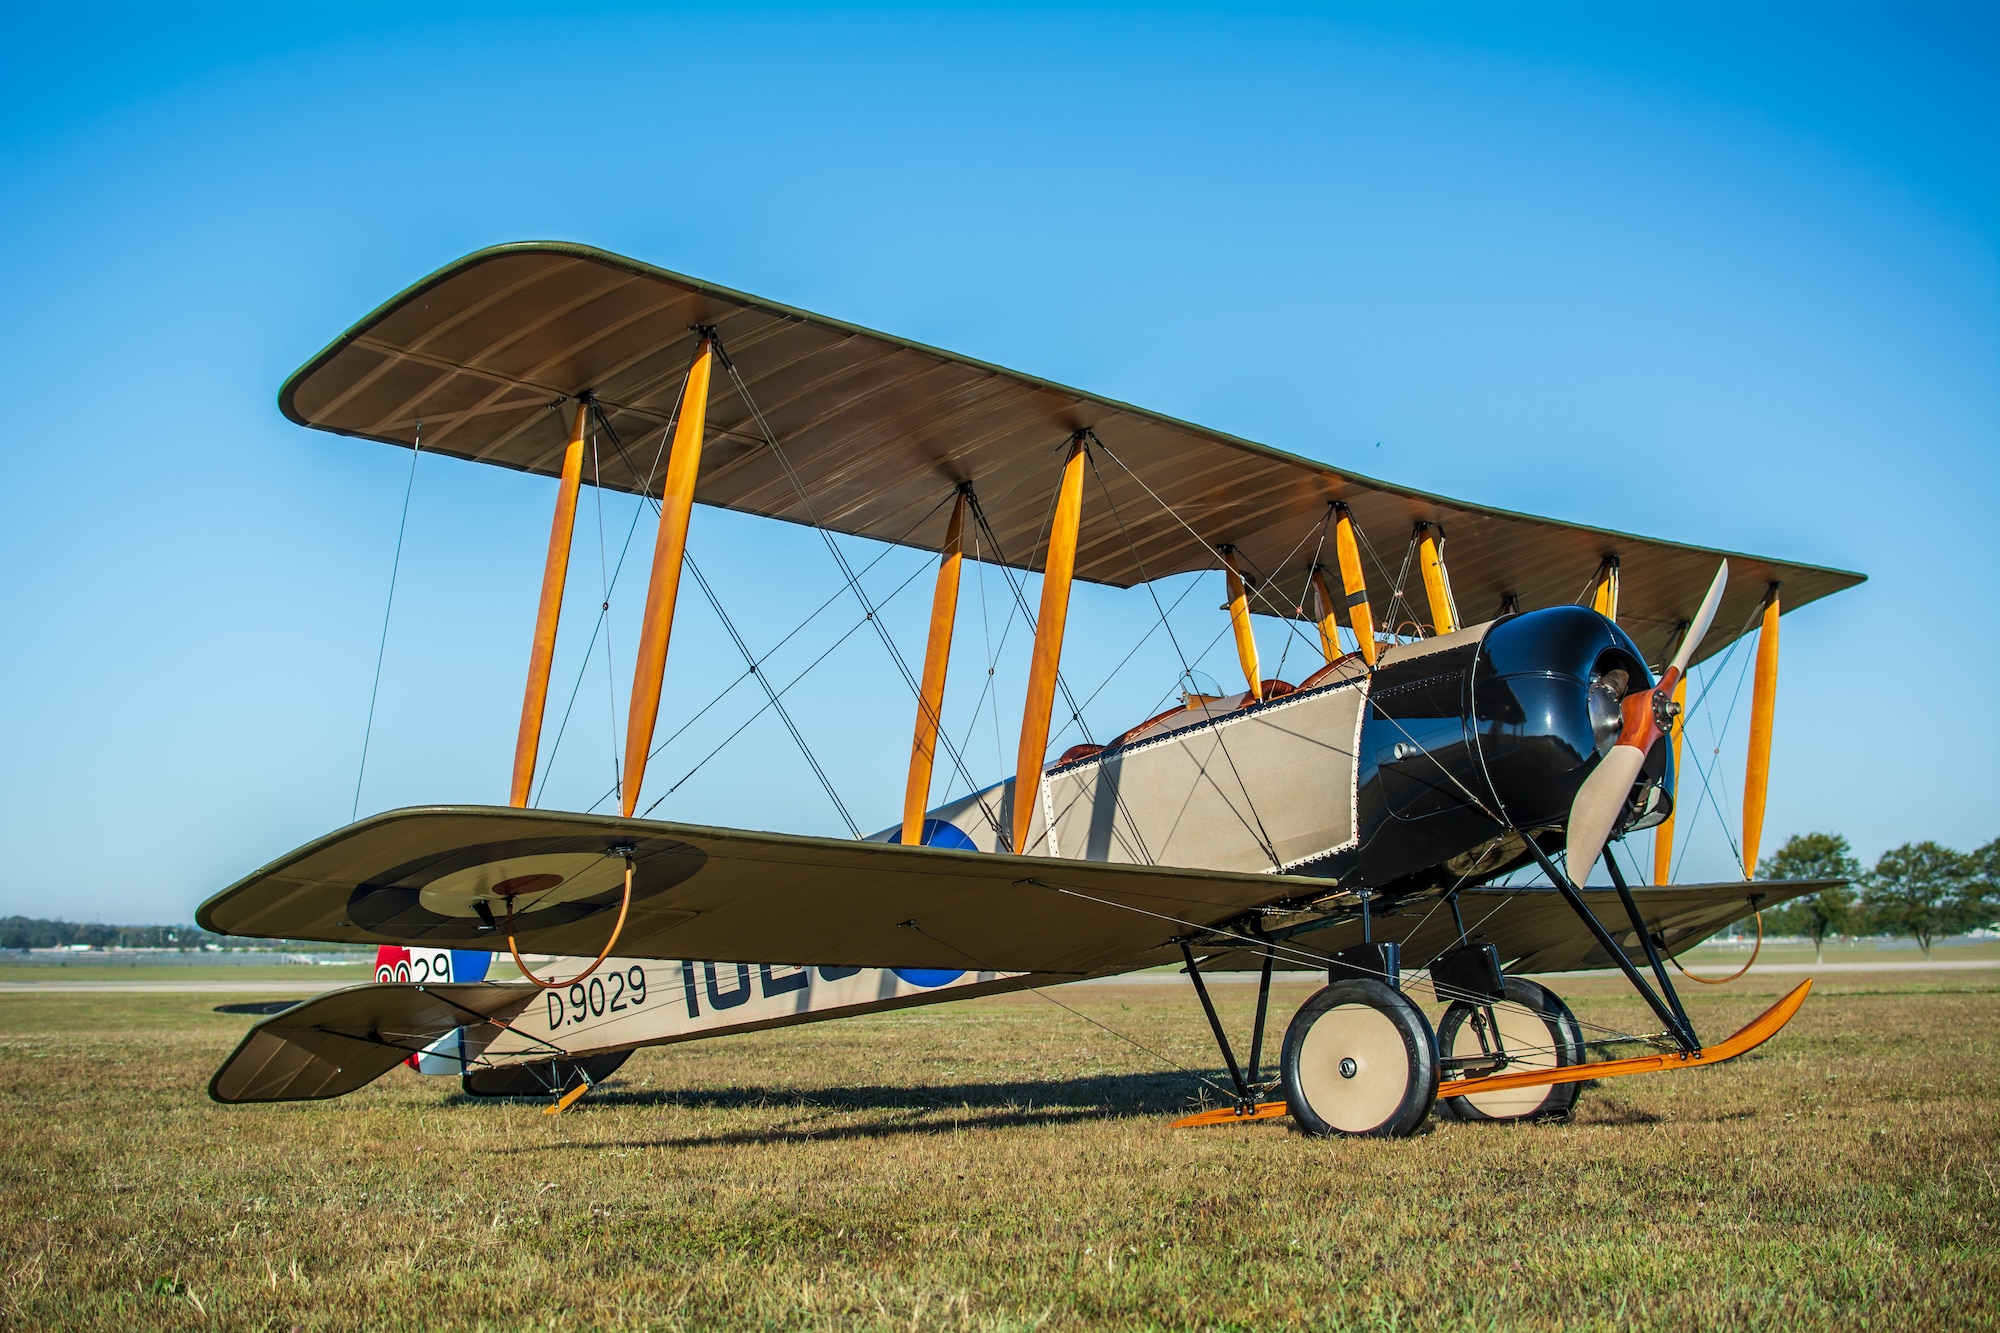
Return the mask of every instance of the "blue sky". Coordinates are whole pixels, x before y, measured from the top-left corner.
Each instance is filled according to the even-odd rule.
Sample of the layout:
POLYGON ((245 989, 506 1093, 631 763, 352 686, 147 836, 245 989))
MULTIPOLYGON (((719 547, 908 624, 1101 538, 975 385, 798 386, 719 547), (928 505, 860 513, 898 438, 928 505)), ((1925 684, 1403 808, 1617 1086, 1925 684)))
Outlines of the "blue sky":
MULTIPOLYGON (((1992 764, 2000 405, 2000 42, 1991 8, 1676 5, 1058 9, 688 10, 634 6, 233 9, 202 5, 0 15, 0 362, 9 401, 1 608, 0 914, 181 921, 207 893, 349 817, 409 453, 295 429, 273 406, 283 376, 378 301, 461 253, 506 239, 573 239, 1145 405, 1377 476, 1498 506, 1867 572, 1868 585, 1787 617, 1768 847, 1793 830, 1841 830, 1865 856, 1914 837, 1970 846, 2000 833, 1992 764)), ((435 458, 419 465, 361 807, 503 799, 552 484, 435 458)), ((769 715, 699 768, 696 763, 753 710, 740 687, 656 759, 647 799, 669 818, 835 833, 843 824, 769 715)), ((798 688, 798 718, 864 828, 897 818, 911 706, 871 633, 850 638, 798 688)), ((595 500, 586 497, 557 693, 583 681, 543 800, 580 809, 604 791, 652 528, 642 519, 610 622, 613 679, 588 630, 601 590, 595 500)), ((739 625, 761 649, 840 585, 811 534, 703 510, 693 550, 739 625)), ((1017 725, 1019 625, 997 659, 998 708, 973 709, 1004 589, 989 579, 988 623, 969 584, 948 719, 981 779, 1000 775, 1017 725)), ((741 662, 690 589, 660 735, 741 674, 741 662)), ((1095 690, 1152 618, 1144 595, 1082 592, 1068 673, 1095 690)), ((1170 655, 1141 653, 1086 710, 1102 733, 1136 722, 1173 683, 1170 655)), ((1723 811, 1692 833, 1682 878, 1726 875, 1740 761, 1722 737, 1723 811)), ((870 577, 881 593, 916 575, 887 617, 911 657, 921 652, 925 562, 891 550, 870 577)), ((788 649, 801 668, 854 622, 838 602, 788 649)), ((1214 590, 1195 590, 1175 615, 1196 644, 1217 631, 1214 590)), ((634 517, 626 498, 603 501, 608 568, 634 517)), ((1226 639, 1207 661, 1232 680, 1226 639)))

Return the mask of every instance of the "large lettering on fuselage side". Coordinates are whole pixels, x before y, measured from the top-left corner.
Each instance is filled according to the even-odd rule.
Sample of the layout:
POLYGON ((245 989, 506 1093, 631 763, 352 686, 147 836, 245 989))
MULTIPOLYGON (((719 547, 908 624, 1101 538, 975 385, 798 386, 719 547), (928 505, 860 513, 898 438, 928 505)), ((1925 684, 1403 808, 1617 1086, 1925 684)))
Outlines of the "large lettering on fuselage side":
MULTIPOLYGON (((916 998, 1000 982, 1021 975, 1001 972, 797 966, 668 960, 608 959, 590 978, 545 992, 492 1041, 483 1054, 492 1063, 523 1063, 547 1059, 554 1049, 577 1052, 651 1044, 799 1020, 805 1015, 830 1016, 897 1007, 916 998)), ((561 964, 544 969, 562 975, 561 964)))

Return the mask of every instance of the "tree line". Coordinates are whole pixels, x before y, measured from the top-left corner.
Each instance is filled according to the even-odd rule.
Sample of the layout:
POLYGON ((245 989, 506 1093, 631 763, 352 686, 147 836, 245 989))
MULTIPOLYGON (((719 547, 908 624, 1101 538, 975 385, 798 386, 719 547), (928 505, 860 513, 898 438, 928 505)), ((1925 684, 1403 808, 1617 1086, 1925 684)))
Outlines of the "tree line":
POLYGON ((1756 872, 1759 879, 1837 879, 1845 882, 1764 913, 1764 928, 1771 933, 1809 937, 1818 958, 1828 935, 1886 935, 1914 938, 1927 960, 1936 939, 1993 925, 2000 914, 2000 838, 1967 854, 1931 841, 1907 843, 1884 852, 1872 868, 1864 869, 1843 836, 1826 833, 1795 834, 1776 852, 1760 861, 1756 872))
MULTIPOLYGON (((101 948, 156 948, 198 950, 210 945, 218 947, 297 948, 293 942, 243 938, 213 934, 194 925, 149 925, 123 926, 10 916, 0 919, 0 950, 66 948, 80 945, 101 948)), ((322 950, 332 946, 313 944, 303 947, 322 950)))

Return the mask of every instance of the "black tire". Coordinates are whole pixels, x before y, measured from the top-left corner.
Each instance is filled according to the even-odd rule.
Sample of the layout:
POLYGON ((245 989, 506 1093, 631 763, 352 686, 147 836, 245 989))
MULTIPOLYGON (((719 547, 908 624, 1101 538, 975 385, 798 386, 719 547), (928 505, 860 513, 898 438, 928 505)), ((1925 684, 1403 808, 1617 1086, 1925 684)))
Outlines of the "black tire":
POLYGON ((558 1097, 576 1086, 586 1072, 593 1085, 608 1078, 630 1058, 631 1050, 623 1050, 576 1059, 563 1058, 531 1064, 468 1069, 462 1076, 461 1087, 466 1096, 486 1098, 530 1097, 558 1097))
POLYGON ((1398 991, 1378 980, 1354 979, 1332 983, 1309 998, 1292 1019, 1283 1042, 1281 1065, 1284 1091, 1293 1120, 1306 1133, 1323 1136, 1401 1137, 1414 1133, 1428 1116, 1440 1081, 1435 1037, 1422 1011, 1398 991))
MULTIPOLYGON (((1502 1072, 1516 1072, 1539 1067, 1560 1067, 1582 1063, 1586 1053, 1579 1023, 1563 1001, 1556 994, 1523 977, 1506 978, 1506 999, 1489 1007, 1500 1029, 1501 1045, 1513 1053, 1502 1072)), ((1583 1084, 1568 1083, 1459 1097, 1440 1097, 1436 1111, 1440 1118, 1468 1122, 1561 1121, 1570 1117, 1583 1084)), ((1479 1055, 1491 1049, 1490 1039, 1481 1040, 1488 1007, 1456 1000, 1448 1008, 1437 1028, 1438 1047, 1444 1056, 1479 1055)))

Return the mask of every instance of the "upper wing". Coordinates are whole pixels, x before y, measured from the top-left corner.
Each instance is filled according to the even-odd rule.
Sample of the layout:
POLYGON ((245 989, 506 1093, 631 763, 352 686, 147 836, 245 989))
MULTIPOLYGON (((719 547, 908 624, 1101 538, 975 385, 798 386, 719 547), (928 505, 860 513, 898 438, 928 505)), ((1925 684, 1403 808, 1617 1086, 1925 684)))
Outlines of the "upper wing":
MULTIPOLYGON (((1522 888, 1485 887, 1460 891, 1460 911, 1470 938, 1494 944, 1509 972, 1523 973, 1602 968, 1614 963, 1554 887, 1535 886, 1522 888)), ((1678 955, 1752 913, 1832 886, 1837 881, 1754 881, 1694 885, 1634 886, 1631 891, 1640 913, 1668 956, 1678 955)), ((1448 906, 1436 898, 1425 898, 1375 912, 1372 925, 1375 939, 1400 943, 1403 967, 1416 970, 1453 946, 1460 937, 1448 906)), ((1322 965, 1313 960, 1363 941, 1360 921, 1344 921, 1288 936, 1292 951, 1279 955, 1278 967, 1300 969, 1322 965)), ((1585 888, 1581 896, 1634 964, 1645 966, 1644 949, 1614 888, 1585 888)), ((1231 949, 1204 960, 1203 970, 1245 969, 1261 966, 1261 956, 1250 949, 1231 949)))
POLYGON ((417 986, 369 983, 329 992, 257 1023, 211 1079, 208 1092, 219 1103, 331 1099, 366 1085, 446 1033, 490 1019, 507 1020, 520 1012, 536 994, 533 986, 470 983, 417 986))
POLYGON ((516 939, 523 950, 595 957, 610 933, 623 892, 623 861, 612 849, 630 845, 637 865, 630 914, 615 951, 628 957, 1081 974, 1148 965, 1178 957, 1171 940, 1265 903, 1323 896, 1329 881, 1294 876, 1171 869, 947 850, 518 809, 432 806, 373 816, 294 852, 208 900, 196 914, 203 927, 225 934, 374 944, 401 943, 497 949, 505 947, 506 888, 516 889, 516 939))
MULTIPOLYGON (((567 424, 551 403, 590 391, 627 444, 620 457, 607 451, 593 477, 612 489, 643 490, 697 341, 690 325, 714 326, 797 477, 766 446, 760 425, 725 378, 715 380, 697 498, 700 502, 936 550, 948 521, 942 501, 961 483, 973 483, 1001 550, 981 549, 980 558, 1038 570, 1040 533, 1069 433, 1091 427, 1109 451, 1084 511, 1075 576, 1118 586, 1212 566, 1216 544, 1234 545, 1263 580, 1258 611, 1297 616, 1312 606, 1304 579, 1319 550, 1311 537, 1333 499, 1346 502, 1392 566, 1416 520, 1440 524, 1449 536, 1452 581, 1467 622, 1486 618, 1511 594, 1523 610, 1574 601, 1607 555, 1622 559, 1619 620, 1651 660, 1662 659, 1678 626, 1693 616, 1722 553, 1502 511, 1397 487, 1099 396, 686 277, 581 245, 527 243, 485 249, 447 266, 378 308, 293 375, 281 391, 280 408, 298 424, 409 446, 419 433, 424 450, 553 475, 560 470, 567 424)), ((1725 648, 1774 580, 1782 580, 1787 611, 1862 580, 1855 574, 1728 553, 1733 578, 1703 657, 1725 648)))

